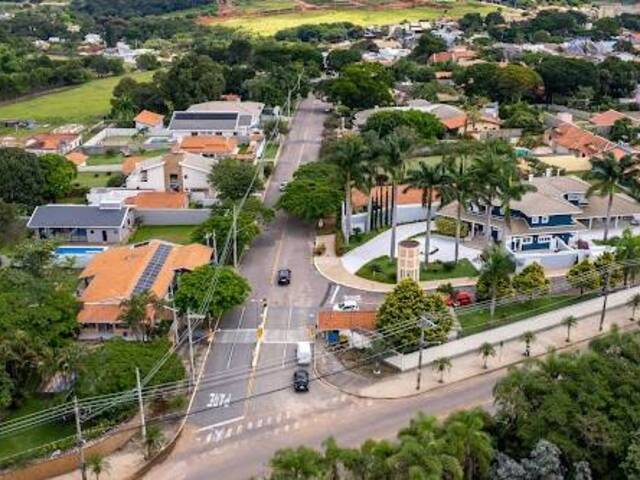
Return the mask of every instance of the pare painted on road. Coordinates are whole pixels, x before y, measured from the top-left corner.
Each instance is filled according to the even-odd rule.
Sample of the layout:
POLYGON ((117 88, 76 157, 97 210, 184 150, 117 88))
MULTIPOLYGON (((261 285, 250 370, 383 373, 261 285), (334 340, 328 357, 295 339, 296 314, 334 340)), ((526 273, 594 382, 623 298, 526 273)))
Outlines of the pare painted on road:
POLYGON ((209 393, 209 401, 206 408, 212 408, 227 407, 230 405, 231 397, 231 393, 209 393))

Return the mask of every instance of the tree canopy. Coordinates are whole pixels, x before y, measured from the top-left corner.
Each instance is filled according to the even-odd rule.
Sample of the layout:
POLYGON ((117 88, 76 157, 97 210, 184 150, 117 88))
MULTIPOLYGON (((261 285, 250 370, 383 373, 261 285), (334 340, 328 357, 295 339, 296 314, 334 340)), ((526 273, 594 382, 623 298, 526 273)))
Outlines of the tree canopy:
POLYGON ((216 191, 219 198, 223 200, 240 200, 246 195, 250 195, 264 188, 263 182, 257 172, 257 167, 249 162, 230 158, 220 160, 213 168, 208 178, 212 186, 216 191))
POLYGON ((387 136, 399 127, 408 127, 414 130, 423 142, 431 142, 443 136, 445 132, 444 126, 437 117, 431 114, 416 110, 388 110, 375 113, 368 118, 362 130, 376 132, 378 136, 382 138, 387 136))
POLYGON ((393 79, 385 67, 376 63, 359 63, 346 65, 337 79, 329 80, 325 88, 332 102, 342 104, 352 109, 367 109, 392 103, 391 87, 393 79))

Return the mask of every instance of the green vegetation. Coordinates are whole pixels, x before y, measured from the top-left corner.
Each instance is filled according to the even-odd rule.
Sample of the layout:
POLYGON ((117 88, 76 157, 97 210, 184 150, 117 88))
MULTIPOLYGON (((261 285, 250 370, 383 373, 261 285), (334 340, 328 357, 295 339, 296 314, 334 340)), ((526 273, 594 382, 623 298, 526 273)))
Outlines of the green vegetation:
POLYGON ((179 244, 186 244, 191 243, 191 239, 194 231, 198 228, 198 225, 183 225, 161 226, 148 226, 144 225, 139 227, 138 227, 133 236, 129 239, 129 243, 137 243, 147 241, 153 239, 158 239, 179 244))
POLYGON ((234 2, 234 7, 243 14, 249 15, 263 12, 267 12, 271 10, 278 10, 292 8, 296 7, 296 2, 293 0, 238 0, 234 2))
MULTIPOLYGON (((92 155, 87 159, 87 165, 91 166, 104 165, 122 164, 126 158, 125 156, 120 153, 104 153, 106 154, 92 155)), ((137 157, 150 158, 164 155, 168 150, 163 149, 161 150, 145 150, 132 154, 137 157)))
POLYGON ((279 144, 275 142, 269 142, 266 146, 263 155, 263 160, 271 160, 275 159, 279 146, 279 144))
MULTIPOLYGON (((108 113, 110 108, 110 99, 114 88, 123 77, 111 77, 88 82, 78 87, 69 88, 64 90, 35 97, 0 106, 0 118, 8 118, 31 119, 41 122, 47 122, 52 124, 75 123, 89 123, 98 119, 108 113)), ((143 72, 126 75, 138 80, 147 80, 151 78, 154 72, 143 72)))
POLYGON ((108 173, 88 172, 79 172, 74 182, 74 186, 82 188, 103 187, 107 186, 107 184, 111 176, 113 176, 108 173))
MULTIPOLYGON (((479 274, 469 260, 465 259, 461 259, 457 265, 452 262, 433 262, 426 266, 422 265, 420 273, 420 281, 442 280, 452 278, 471 277, 475 277, 479 274)), ((359 269, 356 273, 360 277, 375 281, 386 283, 396 283, 396 262, 391 260, 388 256, 382 256, 371 261, 359 269)))
POLYGON ((350 238, 348 245, 344 245, 342 251, 342 255, 366 243, 374 238, 378 235, 384 232, 390 228, 388 227, 384 227, 368 231, 369 232, 359 233, 353 234, 350 238))
MULTIPOLYGON (((435 19, 445 16, 445 9, 429 7, 414 7, 416 8, 376 10, 359 9, 320 11, 308 11, 303 14, 297 13, 267 16, 245 17, 231 17, 221 20, 215 24, 221 24, 227 27, 239 28, 258 35, 272 35, 281 30, 295 27, 305 24, 348 22, 358 25, 384 25, 396 23, 405 20, 413 21, 435 19)), ((447 5, 446 12, 446 17, 461 17, 465 14, 471 12, 488 13, 495 10, 499 7, 473 2, 456 2, 455 5, 447 5)))

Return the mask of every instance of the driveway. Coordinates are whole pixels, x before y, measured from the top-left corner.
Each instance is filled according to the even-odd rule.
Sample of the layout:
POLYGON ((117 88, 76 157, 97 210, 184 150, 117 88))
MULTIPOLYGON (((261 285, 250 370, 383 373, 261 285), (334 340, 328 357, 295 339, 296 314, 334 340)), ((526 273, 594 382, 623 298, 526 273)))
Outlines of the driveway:
MULTIPOLYGON (((362 266, 375 259, 389 254, 391 239, 391 228, 368 242, 342 256, 341 260, 345 269, 350 273, 355 274, 362 266)), ((455 239, 432 234, 431 243, 431 251, 438 250, 430 256, 430 260, 454 261, 455 239)), ((425 222, 418 222, 410 224, 400 225, 397 229, 397 243, 417 235, 424 234, 425 228, 425 222)), ((471 261, 475 266, 479 267, 478 257, 481 252, 479 250, 467 247, 461 243, 459 253, 461 258, 465 258, 471 261)), ((416 238, 422 245, 421 251, 424 252, 424 237, 416 238)))

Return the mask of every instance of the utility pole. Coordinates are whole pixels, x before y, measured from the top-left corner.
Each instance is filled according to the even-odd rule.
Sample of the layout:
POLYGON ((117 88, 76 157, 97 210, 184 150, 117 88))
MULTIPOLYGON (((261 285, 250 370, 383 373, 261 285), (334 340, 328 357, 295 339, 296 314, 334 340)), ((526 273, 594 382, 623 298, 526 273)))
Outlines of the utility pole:
POLYGON ((74 396, 74 407, 76 424, 77 442, 79 453, 80 467, 82 480, 87 480, 86 470, 86 466, 84 454, 83 440, 82 436, 81 425, 80 412, 77 399, 77 396, 74 396))
POLYGON ((233 266, 237 269, 238 264, 237 241, 237 209, 235 205, 233 207, 233 221, 232 225, 233 237, 233 266))
POLYGON ((599 331, 603 331, 604 322, 606 313, 607 303, 609 291, 609 277, 611 273, 609 269, 614 267, 610 265, 605 272, 605 283, 603 291, 604 295, 600 319, 599 327, 599 331))
POLYGON ((189 351, 190 373, 190 379, 192 386, 195 385, 195 368, 193 348, 192 323, 192 315, 190 309, 187 314, 188 339, 189 343, 189 351))
POLYGON ((142 395, 142 388, 140 379, 140 375, 139 368, 136 367, 136 373, 137 389, 139 405, 141 420, 141 429, 143 441, 146 442, 146 426, 144 409, 144 405, 142 395))
POLYGON ((419 391, 421 387, 422 367, 423 354, 423 350, 425 345, 424 334, 425 336, 425 328, 434 328, 437 326, 427 315, 420 317, 419 321, 420 331, 420 338, 419 351, 418 366, 416 382, 416 390, 419 391))
POLYGON ((212 246, 214 253, 214 262, 217 266, 218 262, 218 253, 217 246, 216 233, 214 229, 212 232, 212 246))

